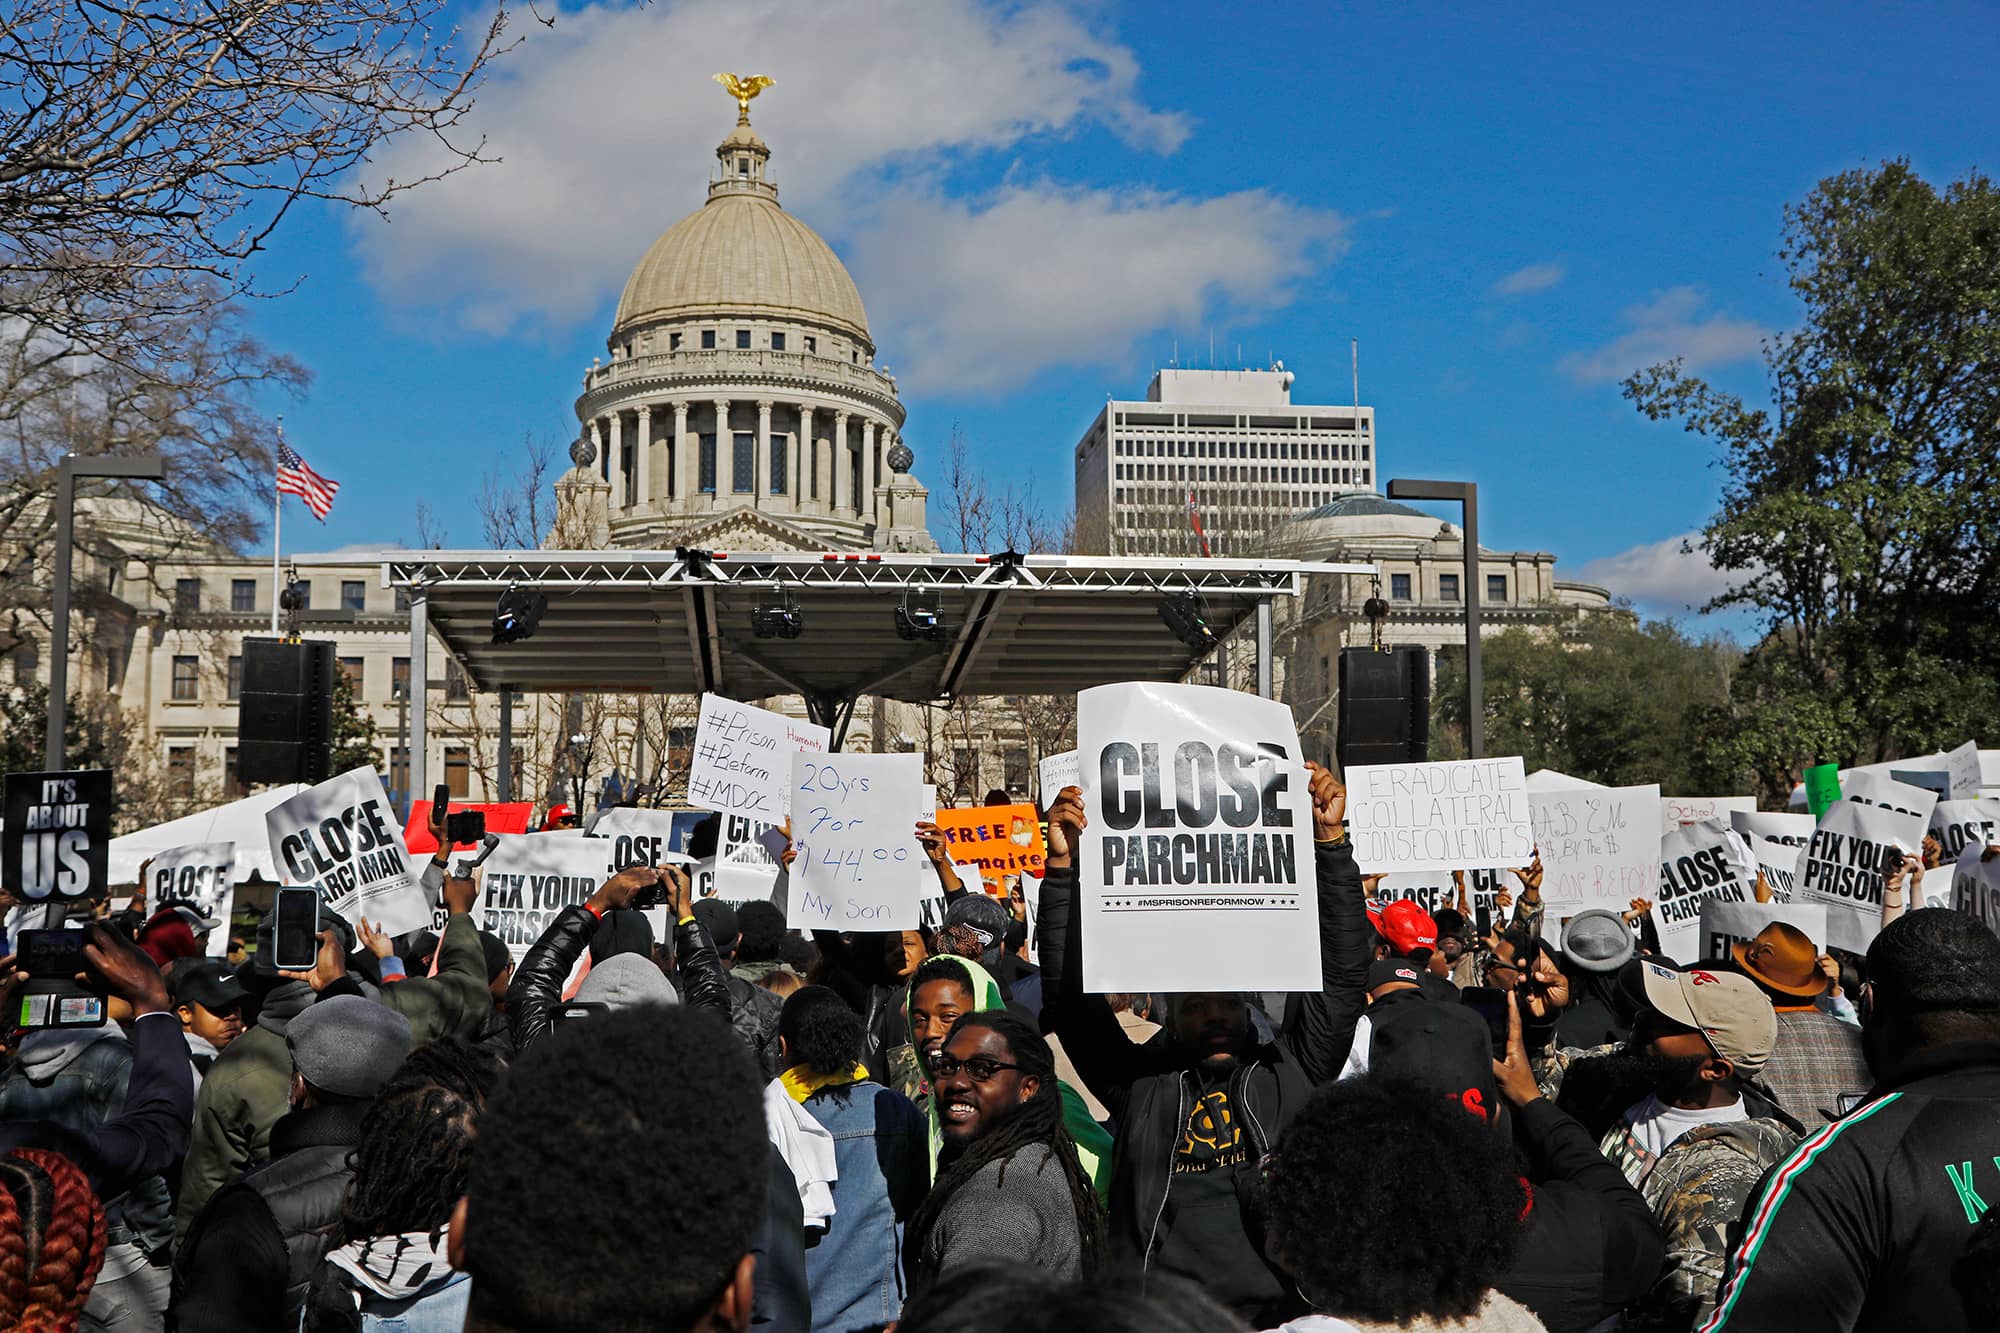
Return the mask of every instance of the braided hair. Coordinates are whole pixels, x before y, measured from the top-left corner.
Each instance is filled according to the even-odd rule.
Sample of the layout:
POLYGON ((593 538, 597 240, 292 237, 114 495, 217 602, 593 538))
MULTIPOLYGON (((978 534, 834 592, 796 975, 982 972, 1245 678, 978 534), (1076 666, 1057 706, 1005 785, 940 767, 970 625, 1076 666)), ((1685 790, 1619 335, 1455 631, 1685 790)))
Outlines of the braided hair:
MULTIPOLYGON (((358 1144, 352 1156, 353 1176, 327 1251, 373 1237, 443 1228, 466 1187, 476 1119, 505 1067, 497 1056, 471 1043, 448 1037, 417 1047, 382 1087, 363 1114, 358 1144)), ((347 1333, 362 1327, 353 1279, 329 1260, 322 1260, 310 1280, 303 1327, 310 1333, 347 1333)))
POLYGON ((1063 1122, 1062 1100, 1051 1048, 1032 1024, 1005 1010, 966 1013, 953 1024, 951 1037, 970 1027, 984 1027, 1002 1036, 1021 1075, 1038 1077, 1038 1091, 968 1143, 942 1171, 909 1224, 908 1254, 921 1255, 929 1232, 942 1215, 954 1193, 990 1163, 1001 1162, 999 1184, 1004 1188, 1006 1165, 1019 1150, 1037 1144, 1045 1145, 1061 1168, 1072 1198, 1081 1246, 1082 1270, 1087 1277, 1097 1269, 1103 1243, 1103 1217, 1093 1184, 1080 1163, 1075 1142, 1063 1122))
POLYGON ((104 1258, 107 1237, 104 1212, 84 1171, 68 1158, 50 1150, 22 1148, 0 1159, 0 1326, 28 1333, 70 1333, 77 1323, 104 1258))

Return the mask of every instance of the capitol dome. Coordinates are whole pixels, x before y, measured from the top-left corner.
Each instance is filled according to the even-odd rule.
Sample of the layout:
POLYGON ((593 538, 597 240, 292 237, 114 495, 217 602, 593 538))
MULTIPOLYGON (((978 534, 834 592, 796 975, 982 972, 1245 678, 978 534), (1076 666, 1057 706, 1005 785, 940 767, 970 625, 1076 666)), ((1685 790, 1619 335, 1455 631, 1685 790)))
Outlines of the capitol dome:
POLYGON ((723 310, 828 327, 852 335, 872 351, 865 310, 856 284, 831 248, 816 232, 779 206, 776 187, 764 179, 769 150, 747 126, 740 126, 717 150, 724 169, 704 207, 682 219, 657 239, 638 263, 625 287, 614 323, 613 340, 637 328, 683 319, 699 319, 723 310))

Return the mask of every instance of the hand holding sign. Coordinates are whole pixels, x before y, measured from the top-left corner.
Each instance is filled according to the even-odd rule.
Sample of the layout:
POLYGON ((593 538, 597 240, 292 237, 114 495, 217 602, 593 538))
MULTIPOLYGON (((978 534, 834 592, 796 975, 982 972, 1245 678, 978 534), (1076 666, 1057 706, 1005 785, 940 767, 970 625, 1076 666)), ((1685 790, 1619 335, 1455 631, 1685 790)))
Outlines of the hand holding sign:
POLYGON ((1312 799, 1316 841, 1327 842, 1337 840, 1344 835, 1346 815, 1346 789, 1328 770, 1310 760, 1305 763, 1309 777, 1308 787, 1312 799))
POLYGON ((1088 823, 1081 789, 1073 785, 1062 789, 1049 809, 1048 820, 1048 853, 1047 864, 1049 868, 1068 867, 1073 864, 1074 852, 1081 833, 1088 823))

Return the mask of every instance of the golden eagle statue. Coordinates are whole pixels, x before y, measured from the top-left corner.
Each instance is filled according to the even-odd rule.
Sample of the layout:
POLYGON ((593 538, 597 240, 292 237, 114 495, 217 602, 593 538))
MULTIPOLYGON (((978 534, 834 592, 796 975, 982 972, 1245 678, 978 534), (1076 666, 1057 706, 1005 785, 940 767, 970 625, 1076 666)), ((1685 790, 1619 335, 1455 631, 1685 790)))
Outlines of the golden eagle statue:
POLYGON ((723 72, 712 75, 713 80, 722 86, 737 101, 739 108, 739 125, 749 125, 749 103, 763 90, 773 85, 774 81, 770 76, 741 76, 733 73, 723 72))

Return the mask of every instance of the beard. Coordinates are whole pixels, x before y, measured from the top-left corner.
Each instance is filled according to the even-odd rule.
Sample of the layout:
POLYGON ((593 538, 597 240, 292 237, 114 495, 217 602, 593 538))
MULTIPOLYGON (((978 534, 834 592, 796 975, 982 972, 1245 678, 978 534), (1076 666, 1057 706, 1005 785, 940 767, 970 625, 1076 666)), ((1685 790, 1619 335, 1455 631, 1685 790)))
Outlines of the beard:
POLYGON ((1607 1055, 1578 1060, 1569 1066, 1558 1102, 1598 1135, 1626 1108, 1651 1093, 1670 1105, 1694 1084, 1706 1057, 1671 1057, 1650 1055, 1642 1049, 1623 1049, 1607 1055))

